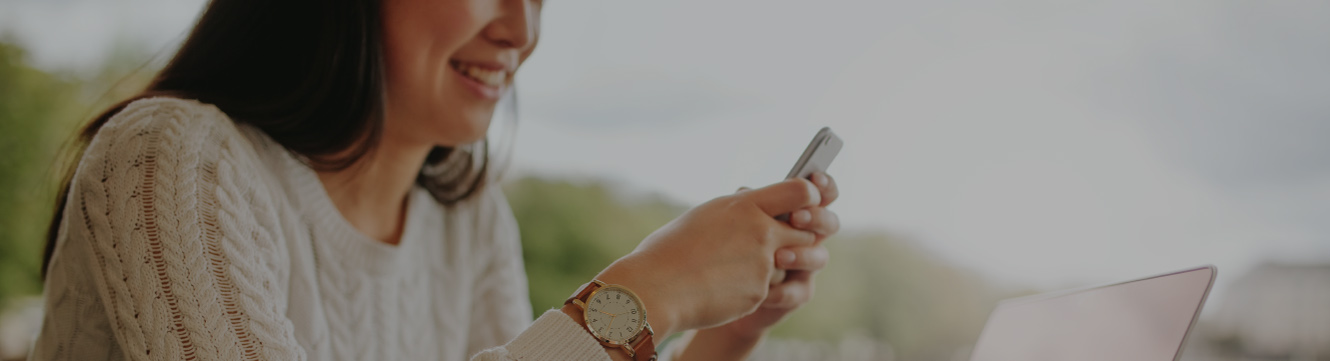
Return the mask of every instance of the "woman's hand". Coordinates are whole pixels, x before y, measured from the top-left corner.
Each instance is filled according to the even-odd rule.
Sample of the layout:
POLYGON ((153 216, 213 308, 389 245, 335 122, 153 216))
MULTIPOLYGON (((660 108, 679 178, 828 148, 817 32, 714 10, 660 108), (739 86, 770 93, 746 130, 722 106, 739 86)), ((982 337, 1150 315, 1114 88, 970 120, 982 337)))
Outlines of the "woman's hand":
POLYGON ((648 313, 648 321, 662 339, 674 331, 710 327, 726 323, 751 313, 769 297, 770 281, 777 272, 775 256, 778 249, 812 247, 819 237, 815 232, 796 228, 774 219, 776 215, 817 207, 823 203, 823 192, 808 180, 795 179, 714 199, 692 209, 647 237, 634 251, 615 262, 597 277, 606 283, 623 285, 638 293, 648 313))
POLYGON ((838 188, 831 177, 822 173, 814 173, 811 178, 822 195, 821 203, 817 207, 802 209, 791 214, 790 225, 796 228, 814 232, 817 237, 814 245, 789 247, 778 250, 775 256, 778 269, 786 273, 784 279, 779 279, 771 286, 768 297, 754 313, 722 326, 733 334, 745 338, 760 338, 768 328, 775 325, 786 315, 811 299, 814 289, 812 276, 817 271, 825 267, 829 260, 829 254, 821 243, 825 238, 838 232, 840 227, 838 216, 825 208, 838 198, 838 188))
POLYGON ((819 189, 822 196, 821 203, 816 207, 803 209, 790 214, 790 226, 813 232, 818 236, 814 244, 809 246, 793 246, 780 249, 775 255, 776 266, 784 275, 778 275, 769 289, 768 296, 755 312, 736 320, 717 327, 701 330, 686 336, 683 352, 678 359, 685 360, 699 359, 712 360, 743 360, 769 329, 791 312, 810 300, 814 290, 813 274, 825 267, 830 256, 821 241, 839 231, 840 225, 837 215, 826 209, 838 196, 838 189, 833 179, 823 173, 814 173, 812 181, 819 189))

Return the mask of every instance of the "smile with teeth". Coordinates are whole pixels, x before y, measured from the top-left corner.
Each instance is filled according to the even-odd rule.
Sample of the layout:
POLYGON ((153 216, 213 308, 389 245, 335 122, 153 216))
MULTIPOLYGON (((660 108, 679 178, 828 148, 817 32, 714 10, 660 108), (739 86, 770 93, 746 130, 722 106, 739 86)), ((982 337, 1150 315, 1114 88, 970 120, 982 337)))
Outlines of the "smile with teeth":
POLYGON ((488 69, 457 61, 451 61, 450 63, 454 69, 463 75, 482 84, 494 87, 503 87, 508 75, 506 70, 499 69, 488 69))

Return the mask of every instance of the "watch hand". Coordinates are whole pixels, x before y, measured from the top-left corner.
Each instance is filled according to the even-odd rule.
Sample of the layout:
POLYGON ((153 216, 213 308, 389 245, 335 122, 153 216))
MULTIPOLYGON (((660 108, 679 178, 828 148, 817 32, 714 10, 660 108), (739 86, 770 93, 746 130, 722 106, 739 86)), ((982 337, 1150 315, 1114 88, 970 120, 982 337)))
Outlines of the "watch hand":
POLYGON ((598 312, 609 315, 612 317, 617 317, 617 315, 615 314, 609 313, 602 310, 597 310, 597 312, 598 312))

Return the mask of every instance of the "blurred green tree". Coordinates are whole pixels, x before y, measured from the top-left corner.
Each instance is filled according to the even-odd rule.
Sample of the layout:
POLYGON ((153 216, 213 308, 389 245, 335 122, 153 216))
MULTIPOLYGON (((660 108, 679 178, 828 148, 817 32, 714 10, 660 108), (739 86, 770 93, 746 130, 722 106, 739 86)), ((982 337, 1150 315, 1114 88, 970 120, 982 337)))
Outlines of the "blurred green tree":
POLYGON ((967 350, 977 338, 989 313, 997 301, 1010 295, 993 287, 979 275, 951 265, 909 241, 883 233, 841 234, 826 241, 833 260, 817 276, 817 286, 815 298, 773 330, 773 335, 791 338, 836 341, 853 334, 863 335, 891 344, 898 360, 940 360, 951 359, 967 350))
POLYGON ((52 75, 27 65, 23 48, 0 41, 0 306, 8 302, 13 296, 37 293, 40 289, 39 269, 42 244, 51 210, 53 186, 52 181, 60 171, 51 166, 63 137, 53 132, 54 128, 68 129, 62 126, 72 114, 82 111, 82 107, 71 107, 76 101, 79 89, 75 82, 52 75))
POLYGON ((591 279, 613 261, 633 250, 640 240, 681 213, 685 208, 656 197, 646 197, 634 200, 616 195, 612 188, 602 183, 547 180, 536 178, 521 178, 505 185, 505 191, 521 230, 525 263, 531 287, 530 296, 535 316, 550 308, 558 307, 577 287, 591 279))

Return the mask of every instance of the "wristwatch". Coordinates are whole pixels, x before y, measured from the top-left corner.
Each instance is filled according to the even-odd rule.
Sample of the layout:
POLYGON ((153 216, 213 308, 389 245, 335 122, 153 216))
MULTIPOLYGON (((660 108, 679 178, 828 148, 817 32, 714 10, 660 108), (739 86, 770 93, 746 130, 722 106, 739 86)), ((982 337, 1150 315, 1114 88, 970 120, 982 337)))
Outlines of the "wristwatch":
POLYGON ((609 285, 597 279, 579 288, 565 303, 574 305, 582 311, 582 320, 585 327, 601 345, 610 348, 619 348, 626 352, 631 359, 638 361, 655 361, 657 356, 653 339, 654 332, 646 320, 646 309, 638 296, 626 287, 618 285, 609 285))

